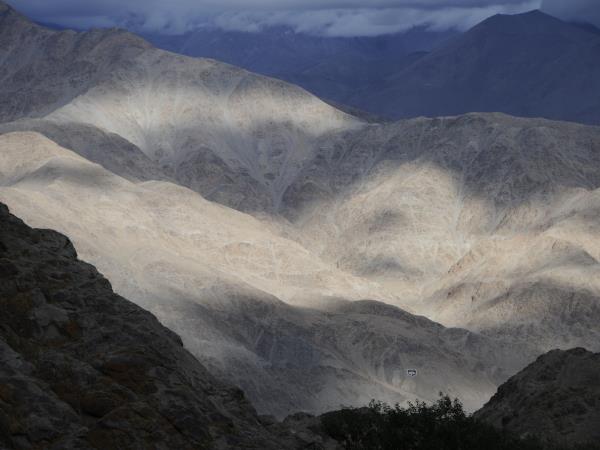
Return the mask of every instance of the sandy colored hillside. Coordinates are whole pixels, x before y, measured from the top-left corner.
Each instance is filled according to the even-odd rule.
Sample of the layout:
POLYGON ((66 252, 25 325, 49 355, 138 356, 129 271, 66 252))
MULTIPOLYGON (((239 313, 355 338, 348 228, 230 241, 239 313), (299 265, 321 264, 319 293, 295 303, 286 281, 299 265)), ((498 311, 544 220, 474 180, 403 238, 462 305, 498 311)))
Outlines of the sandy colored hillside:
POLYGON ((321 155, 306 167, 284 196, 285 214, 298 228, 308 247, 343 270, 379 282, 400 299, 399 305, 450 326, 464 327, 495 336, 502 336, 520 341, 527 340, 543 351, 576 346, 598 348, 600 309, 599 261, 600 239, 596 225, 600 190, 600 128, 534 119, 520 119, 498 114, 473 114, 452 118, 412 120, 334 135, 321 144, 321 155))
POLYGON ((261 411, 281 415, 297 410, 322 411, 346 404, 362 404, 375 397, 395 401, 416 397, 430 399, 441 389, 459 395, 474 409, 488 397, 500 380, 525 361, 511 356, 509 347, 463 330, 449 330, 426 319, 377 302, 350 302, 366 298, 397 302, 377 284, 343 273, 316 257, 297 242, 284 238, 253 217, 204 200, 193 191, 165 182, 129 182, 63 148, 36 133, 11 133, 0 136, 0 184, 0 198, 32 225, 55 228, 71 237, 81 256, 93 262, 113 283, 115 290, 156 314, 164 324, 181 334, 187 347, 211 369, 242 387, 261 411), (408 379, 406 370, 415 366, 421 371, 418 380, 408 379))

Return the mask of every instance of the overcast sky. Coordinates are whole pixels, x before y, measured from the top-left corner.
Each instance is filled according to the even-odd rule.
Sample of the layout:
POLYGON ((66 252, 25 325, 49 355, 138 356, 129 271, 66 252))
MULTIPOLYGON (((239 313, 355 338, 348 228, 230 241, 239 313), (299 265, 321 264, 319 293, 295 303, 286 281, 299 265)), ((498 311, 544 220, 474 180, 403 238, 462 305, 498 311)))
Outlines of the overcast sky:
POLYGON ((150 31, 171 34, 181 33, 202 25, 213 24, 228 29, 255 31, 270 25, 289 25, 299 31, 315 34, 335 36, 370 36, 403 31, 414 26, 425 26, 435 30, 455 29, 465 30, 495 13, 517 13, 540 8, 560 17, 570 20, 590 21, 600 26, 600 0, 6 0, 12 6, 36 20, 79 28, 119 26, 129 28, 135 31, 150 31))

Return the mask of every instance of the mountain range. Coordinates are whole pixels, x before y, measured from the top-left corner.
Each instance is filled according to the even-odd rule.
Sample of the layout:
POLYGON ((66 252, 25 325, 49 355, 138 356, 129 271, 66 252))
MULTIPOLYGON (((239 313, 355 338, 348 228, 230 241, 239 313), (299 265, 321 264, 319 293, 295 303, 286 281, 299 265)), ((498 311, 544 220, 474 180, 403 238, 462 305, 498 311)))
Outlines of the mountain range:
POLYGON ((301 86, 319 97, 389 119, 409 118, 421 116, 432 117, 477 112, 501 112, 522 117, 538 117, 600 125, 600 110, 596 101, 600 77, 600 32, 592 25, 568 23, 537 10, 519 15, 495 15, 463 33, 454 31, 440 32, 415 27, 407 32, 370 38, 337 38, 312 36, 281 27, 266 28, 253 32, 227 31, 216 28, 204 28, 179 36, 143 35, 151 42, 161 48, 192 56, 215 58, 266 75, 276 77, 301 86))
MULTIPOLYGON (((280 417, 302 410, 317 414, 344 405, 364 405, 374 398, 394 403, 412 399, 435 400, 440 390, 460 398, 471 412, 484 405, 500 384, 540 354, 555 348, 585 347, 598 352, 600 313, 600 243, 597 224, 600 181, 600 127, 490 113, 382 123, 367 121, 341 111, 299 87, 210 59, 186 57, 155 48, 143 39, 122 30, 62 31, 41 27, 0 2, 0 200, 31 226, 55 229, 69 236, 82 257, 111 280, 116 292, 153 313, 163 324, 180 335, 185 346, 212 376, 242 388, 259 413, 280 417)), ((571 26, 535 12, 506 21, 536 20, 572 30, 571 26)), ((486 30, 506 18, 496 17, 479 26, 486 30)), ((473 30, 453 42, 463 42, 473 30)))
MULTIPOLYGON (((114 293, 109 282, 94 267, 79 260, 75 249, 68 238, 52 230, 32 229, 9 212, 5 205, 0 204, 0 359, 0 444, 5 448, 93 449, 98 448, 158 448, 337 449, 348 448, 337 425, 357 413, 352 434, 359 428, 371 435, 365 409, 333 411, 317 417, 302 413, 291 414, 282 422, 257 414, 240 390, 213 377, 183 346, 179 336, 159 324, 153 315, 114 293)), ((460 440, 466 445, 479 445, 492 437, 496 448, 543 448, 547 445, 587 444, 597 441, 598 355, 580 348, 564 352, 556 350, 544 355, 502 385, 492 399, 467 422, 458 414, 454 427, 469 427, 469 438, 460 440), (520 446, 519 436, 535 436, 540 444, 526 443, 520 446), (492 432, 486 422, 499 430, 492 432)), ((417 413, 413 405, 412 412, 430 425, 435 406, 417 413)), ((427 425, 412 420, 413 436, 416 427, 427 425)))
MULTIPOLYGON (((302 87, 321 98, 349 106, 358 106, 358 102, 351 102, 352 93, 359 90, 372 90, 413 62, 458 33, 454 31, 431 31, 423 27, 416 27, 401 33, 371 37, 336 37, 309 35, 284 26, 273 26, 250 32, 227 30, 212 26, 197 29, 182 35, 163 35, 156 33, 142 33, 143 37, 159 48, 190 56, 216 59, 264 75, 284 80, 302 87)), ((375 108, 369 111, 376 114, 380 111, 375 108)))
POLYGON ((397 118, 423 115, 434 116, 458 114, 471 111, 500 112, 523 117, 540 117, 600 125, 600 111, 595 100, 599 88, 600 70, 600 37, 597 33, 573 24, 567 23, 539 11, 533 11, 519 15, 499 15, 491 17, 460 36, 456 37, 390 78, 380 91, 369 96, 359 106, 367 110, 377 107, 378 113, 397 118))

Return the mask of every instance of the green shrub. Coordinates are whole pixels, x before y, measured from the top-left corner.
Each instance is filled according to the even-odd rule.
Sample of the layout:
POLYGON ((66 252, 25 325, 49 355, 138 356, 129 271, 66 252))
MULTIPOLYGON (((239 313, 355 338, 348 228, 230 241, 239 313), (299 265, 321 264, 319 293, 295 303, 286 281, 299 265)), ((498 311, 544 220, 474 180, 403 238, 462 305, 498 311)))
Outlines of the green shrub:
MULTIPOLYGON (((405 407, 397 405, 393 407, 381 402, 371 402, 367 408, 347 408, 323 415, 321 420, 324 431, 348 450, 549 450, 548 444, 544 444, 534 438, 520 439, 505 432, 497 429, 466 414, 460 401, 440 394, 440 399, 432 405, 417 401, 405 407)), ((599 446, 582 446, 576 450, 600 450, 599 446)), ((551 450, 563 450, 557 447, 551 450)))

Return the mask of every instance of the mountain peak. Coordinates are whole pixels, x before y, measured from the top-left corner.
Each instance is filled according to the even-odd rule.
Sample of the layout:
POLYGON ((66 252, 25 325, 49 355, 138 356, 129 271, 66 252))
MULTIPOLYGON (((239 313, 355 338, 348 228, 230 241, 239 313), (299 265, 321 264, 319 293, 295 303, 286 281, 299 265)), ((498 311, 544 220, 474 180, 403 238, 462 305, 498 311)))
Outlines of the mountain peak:
POLYGON ((490 17, 474 27, 473 30, 477 30, 484 29, 488 30, 492 29, 500 32, 507 33, 533 34, 550 27, 563 26, 571 26, 565 22, 540 10, 532 10, 527 12, 512 15, 508 14, 497 14, 490 17))
POLYGON ((516 16, 527 17, 544 17, 548 18, 549 17, 554 17, 538 9, 534 9, 534 10, 527 11, 519 14, 514 15, 516 16))
POLYGON ((499 17, 518 19, 541 19, 539 18, 547 19, 551 19, 560 20, 538 9, 527 11, 522 13, 514 14, 505 14, 499 13, 492 16, 487 20, 493 19, 499 17))
POLYGON ((34 23, 25 16, 16 10, 8 4, 0 0, 0 23, 3 23, 2 28, 5 29, 7 28, 6 24, 11 25, 17 24, 22 26, 23 25, 34 25, 34 23))
POLYGON ((14 11, 11 6, 0 0, 0 14, 4 15, 6 13, 10 11, 14 11))

